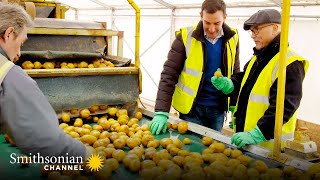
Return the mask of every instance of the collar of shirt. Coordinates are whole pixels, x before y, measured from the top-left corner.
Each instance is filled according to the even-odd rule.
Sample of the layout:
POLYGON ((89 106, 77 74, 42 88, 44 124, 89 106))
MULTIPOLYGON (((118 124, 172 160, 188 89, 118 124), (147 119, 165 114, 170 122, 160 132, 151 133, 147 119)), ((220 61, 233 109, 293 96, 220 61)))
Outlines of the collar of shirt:
POLYGON ((1 54, 9 60, 9 58, 5 51, 1 48, 0 49, 0 54, 1 54))
POLYGON ((214 45, 218 40, 220 38, 224 36, 224 33, 222 28, 217 35, 215 39, 210 39, 212 38, 207 37, 206 33, 204 31, 204 35, 207 40, 214 45))

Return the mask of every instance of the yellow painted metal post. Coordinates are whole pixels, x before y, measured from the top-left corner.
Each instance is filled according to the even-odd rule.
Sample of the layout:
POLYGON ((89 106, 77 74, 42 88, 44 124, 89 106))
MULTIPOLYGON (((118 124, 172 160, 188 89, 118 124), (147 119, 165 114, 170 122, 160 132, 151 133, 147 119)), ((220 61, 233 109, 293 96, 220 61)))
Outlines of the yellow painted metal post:
POLYGON ((290 0, 283 0, 282 11, 281 27, 280 48, 280 58, 279 67, 278 84, 277 88, 276 115, 275 125, 274 138, 274 142, 273 157, 275 160, 279 160, 280 158, 281 147, 282 129, 283 122, 284 102, 285 83, 286 77, 286 59, 288 43, 289 21, 290 23, 290 0))
MULTIPOLYGON (((139 68, 140 70, 140 8, 135 4, 133 0, 127 0, 132 7, 133 7, 136 12, 136 28, 135 45, 135 67, 139 68)), ((139 85, 139 91, 142 92, 142 79, 141 77, 143 76, 139 76, 139 85)))

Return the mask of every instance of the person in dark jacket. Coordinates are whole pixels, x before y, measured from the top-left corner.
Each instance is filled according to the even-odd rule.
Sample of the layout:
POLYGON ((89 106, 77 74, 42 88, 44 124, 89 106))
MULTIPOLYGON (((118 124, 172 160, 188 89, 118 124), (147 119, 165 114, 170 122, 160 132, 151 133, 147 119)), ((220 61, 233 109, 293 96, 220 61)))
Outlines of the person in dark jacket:
MULTIPOLYGON (((232 136, 232 143, 239 147, 249 144, 259 144, 272 150, 273 146, 272 140, 274 136, 275 119, 278 76, 281 21, 281 15, 279 11, 272 9, 265 9, 257 12, 244 22, 244 29, 249 31, 256 45, 253 49, 254 53, 252 59, 244 66, 244 72, 234 75, 232 79, 235 87, 233 94, 239 92, 238 100, 236 106, 234 114, 235 131, 238 132, 232 136)), ((284 111, 282 133, 282 141, 293 138, 296 122, 296 112, 299 106, 302 95, 302 83, 308 68, 308 61, 288 47, 286 63, 285 97, 284 102, 284 111)))
POLYGON ((35 155, 39 152, 41 156, 59 156, 80 157, 85 158, 93 152, 78 140, 72 138, 63 131, 59 126, 58 118, 54 110, 44 95, 39 88, 36 82, 20 67, 12 63, 12 61, 18 60, 20 56, 20 48, 27 39, 27 30, 33 23, 30 17, 22 7, 16 4, 0 3, 0 84, 0 133, 7 133, 13 140, 19 149, 26 155, 35 155))
POLYGON ((150 125, 150 129, 153 134, 158 134, 167 130, 167 121, 171 104, 180 114, 180 118, 195 123, 206 126, 215 130, 220 131, 223 125, 225 112, 228 108, 228 95, 233 89, 232 81, 229 79, 233 73, 239 72, 239 46, 237 30, 224 23, 226 18, 226 6, 223 0, 205 0, 202 5, 201 14, 200 12, 201 20, 196 26, 182 28, 176 37, 168 54, 168 58, 164 65, 159 85, 156 102, 154 117, 150 125), (225 77, 216 78, 213 73, 220 71, 225 77), (216 88, 211 84, 216 84, 216 88))

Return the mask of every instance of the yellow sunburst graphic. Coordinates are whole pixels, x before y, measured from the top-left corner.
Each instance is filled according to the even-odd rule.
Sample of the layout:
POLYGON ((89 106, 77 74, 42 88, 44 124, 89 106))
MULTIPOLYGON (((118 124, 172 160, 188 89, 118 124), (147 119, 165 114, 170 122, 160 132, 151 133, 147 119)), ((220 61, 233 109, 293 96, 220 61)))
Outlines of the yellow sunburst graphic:
POLYGON ((104 162, 102 157, 98 154, 93 154, 88 158, 87 163, 86 167, 87 165, 91 171, 99 171, 103 166, 103 162, 104 162))

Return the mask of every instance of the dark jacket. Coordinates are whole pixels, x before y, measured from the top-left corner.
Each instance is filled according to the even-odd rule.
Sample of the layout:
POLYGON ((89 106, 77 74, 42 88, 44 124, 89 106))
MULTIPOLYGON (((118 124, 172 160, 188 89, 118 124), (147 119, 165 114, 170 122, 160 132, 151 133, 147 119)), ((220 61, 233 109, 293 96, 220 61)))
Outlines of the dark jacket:
MULTIPOLYGON (((183 43, 181 34, 179 34, 174 41, 168 54, 168 58, 164 65, 159 84, 155 108, 155 111, 160 111, 169 112, 171 106, 172 98, 175 89, 175 85, 177 84, 179 76, 184 66, 186 60, 186 56, 185 47, 183 43)), ((233 37, 235 33, 231 29, 227 24, 223 24, 223 29, 224 33, 222 45, 222 53, 223 57, 221 65, 221 72, 225 75, 227 71, 227 53, 226 44, 229 39, 233 37)), ((204 57, 204 64, 206 64, 207 51, 204 34, 203 25, 202 21, 200 21, 197 27, 193 32, 192 37, 202 42, 202 45, 204 57)), ((234 66, 233 73, 236 73, 240 71, 239 52, 239 41, 237 44, 235 60, 234 66)), ((227 97, 222 92, 221 94, 225 99, 224 104, 220 105, 227 108, 227 97)), ((199 88, 197 96, 198 96, 202 86, 202 82, 204 77, 203 77, 199 88)), ((203 71, 205 68, 203 66, 203 71)), ((197 99, 196 96, 195 103, 197 99)))
MULTIPOLYGON (((247 80, 244 85, 239 95, 238 100, 238 108, 235 114, 236 120, 236 132, 242 132, 244 128, 247 106, 250 93, 259 75, 263 69, 274 56, 279 52, 280 42, 280 35, 278 35, 270 44, 261 50, 256 50, 254 47, 254 54, 258 57, 252 68, 247 80)), ((302 97, 302 83, 305 76, 304 67, 301 61, 296 61, 287 66, 286 73, 285 97, 284 104, 284 112, 283 123, 286 123, 294 113, 300 105, 300 101, 302 97)), ((267 140, 274 138, 274 131, 275 119, 276 107, 277 85, 277 79, 271 87, 270 91, 269 102, 270 104, 263 117, 261 117, 257 124, 260 129, 267 140)), ((240 87, 243 76, 247 66, 249 62, 244 66, 244 72, 239 73, 232 78, 235 86, 235 92, 239 92, 240 87)))

